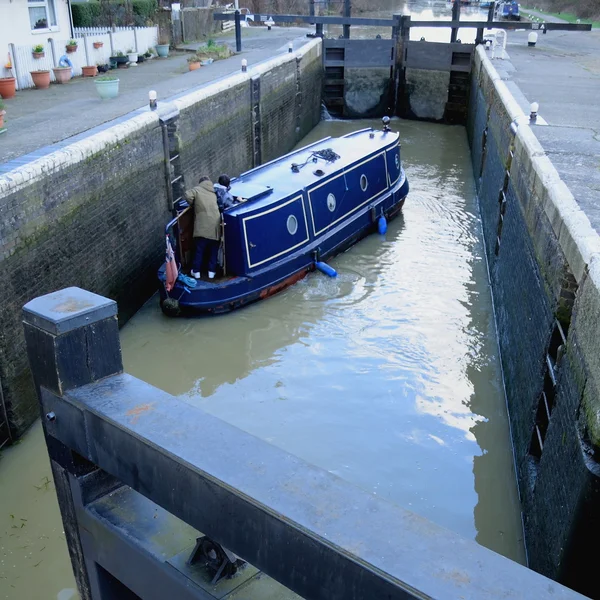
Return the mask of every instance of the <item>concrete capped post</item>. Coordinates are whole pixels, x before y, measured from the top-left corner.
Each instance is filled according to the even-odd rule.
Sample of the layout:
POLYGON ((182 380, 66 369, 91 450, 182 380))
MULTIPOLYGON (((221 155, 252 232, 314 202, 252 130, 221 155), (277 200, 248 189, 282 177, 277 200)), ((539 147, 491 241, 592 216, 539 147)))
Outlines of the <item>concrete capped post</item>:
POLYGON ((43 387, 60 396, 67 390, 82 386, 122 371, 122 363, 118 327, 116 302, 76 287, 72 287, 39 297, 27 303, 23 309, 24 328, 28 354, 37 388, 43 387))
POLYGON ((28 356, 41 408, 43 426, 66 538, 75 577, 82 600, 102 597, 91 592, 95 584, 90 584, 90 578, 95 581, 94 567, 86 562, 77 522, 74 494, 78 493, 76 475, 97 470, 82 458, 74 455, 69 448, 52 436, 53 427, 59 422, 68 422, 72 429, 73 438, 85 436, 82 418, 76 407, 56 403, 55 398, 70 390, 121 372, 122 362, 117 319, 117 306, 114 301, 75 287, 71 287, 33 299, 23 307, 23 321, 28 356))

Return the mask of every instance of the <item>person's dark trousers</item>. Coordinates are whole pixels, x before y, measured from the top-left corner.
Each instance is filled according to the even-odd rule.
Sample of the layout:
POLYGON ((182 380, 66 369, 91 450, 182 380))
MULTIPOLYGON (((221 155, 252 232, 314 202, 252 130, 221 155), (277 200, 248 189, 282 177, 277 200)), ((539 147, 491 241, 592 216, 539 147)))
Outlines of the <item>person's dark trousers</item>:
POLYGON ((192 270, 196 272, 200 272, 202 268, 205 253, 208 253, 208 271, 212 272, 216 272, 217 266, 219 245, 219 241, 200 237, 194 238, 196 245, 195 253, 193 263, 192 270))

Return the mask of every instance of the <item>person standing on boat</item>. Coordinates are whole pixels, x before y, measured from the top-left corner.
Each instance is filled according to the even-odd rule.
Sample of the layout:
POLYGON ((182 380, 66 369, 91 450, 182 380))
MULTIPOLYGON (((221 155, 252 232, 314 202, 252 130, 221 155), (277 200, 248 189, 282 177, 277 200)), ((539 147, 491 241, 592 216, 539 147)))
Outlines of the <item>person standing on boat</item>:
POLYGON ((213 279, 216 274, 217 262, 219 246, 221 217, 213 184, 208 177, 201 177, 197 186, 186 192, 185 197, 194 210, 194 219, 193 236, 195 243, 195 253, 192 266, 191 274, 195 279, 200 279, 202 266, 205 254, 208 254, 208 278, 213 279))
POLYGON ((222 211, 235 205, 235 200, 230 191, 230 177, 224 174, 219 176, 218 181, 214 186, 215 192, 217 196, 217 202, 220 210, 222 211))

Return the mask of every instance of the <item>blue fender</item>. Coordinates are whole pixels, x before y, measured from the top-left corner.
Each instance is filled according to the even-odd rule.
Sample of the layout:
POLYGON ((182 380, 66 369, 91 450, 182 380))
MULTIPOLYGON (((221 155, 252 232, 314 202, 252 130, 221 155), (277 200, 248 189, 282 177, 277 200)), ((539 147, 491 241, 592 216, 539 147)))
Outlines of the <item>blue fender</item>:
POLYGON ((59 63, 58 66, 61 67, 70 67, 71 69, 71 75, 73 78, 74 74, 74 67, 70 59, 65 55, 64 55, 59 59, 59 63))
POLYGON ((384 235, 387 231, 387 223, 386 219, 384 215, 381 215, 379 219, 378 220, 378 230, 379 234, 384 235))
POLYGON ((316 263, 315 261, 315 267, 323 273, 327 275, 332 278, 337 277, 337 273, 335 269, 334 269, 326 263, 321 261, 317 261, 316 263))

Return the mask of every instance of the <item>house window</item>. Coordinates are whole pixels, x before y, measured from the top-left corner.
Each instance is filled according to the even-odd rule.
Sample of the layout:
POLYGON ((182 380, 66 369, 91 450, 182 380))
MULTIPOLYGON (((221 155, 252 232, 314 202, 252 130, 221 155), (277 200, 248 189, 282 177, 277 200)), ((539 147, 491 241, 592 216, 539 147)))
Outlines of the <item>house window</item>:
POLYGON ((55 7, 55 0, 28 0, 28 6, 31 29, 33 30, 46 29, 52 28, 57 26, 57 23, 55 7))

